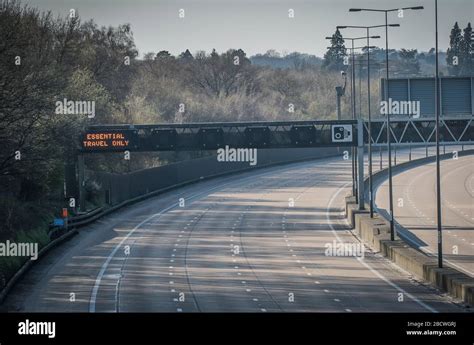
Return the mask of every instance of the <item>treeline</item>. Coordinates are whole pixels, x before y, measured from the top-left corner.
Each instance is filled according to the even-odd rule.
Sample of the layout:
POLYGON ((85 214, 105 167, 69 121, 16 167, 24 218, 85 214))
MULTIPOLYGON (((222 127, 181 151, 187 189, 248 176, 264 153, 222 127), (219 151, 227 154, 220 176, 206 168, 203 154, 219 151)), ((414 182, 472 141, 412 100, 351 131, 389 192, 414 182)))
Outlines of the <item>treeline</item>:
POLYGON ((256 65, 273 67, 274 68, 290 68, 298 70, 303 70, 309 67, 316 66, 321 66, 323 61, 322 59, 314 55, 300 53, 296 52, 280 54, 280 53, 274 50, 269 50, 263 54, 257 54, 250 57, 252 64, 256 65))
MULTIPOLYGON (((456 21, 450 34, 450 45, 446 52, 438 51, 438 60, 441 68, 440 75, 449 76, 470 76, 474 74, 474 52, 473 35, 471 23, 468 23, 465 29, 462 31, 456 21)), ((399 50, 393 49, 388 50, 391 76, 400 77, 410 77, 433 76, 436 56, 434 47, 427 52, 420 52, 416 49, 402 49, 399 50)), ((345 70, 349 67, 344 64, 344 59, 350 53, 341 33, 338 29, 333 35, 331 41, 331 45, 325 54, 323 64, 323 68, 334 71, 345 70)), ((385 56, 385 49, 376 47, 370 50, 370 52, 373 63, 373 72, 384 70, 385 56)), ((363 49, 356 52, 357 59, 363 61, 367 51, 363 49)), ((379 40, 372 40, 372 44, 376 45, 380 44, 379 40)))
POLYGON ((124 104, 131 89, 133 78, 136 74, 134 61, 137 55, 129 25, 124 25, 114 28, 100 28, 92 21, 81 23, 77 15, 73 13, 67 18, 54 18, 52 14, 22 5, 18 2, 1 0, 0 5, 0 226, 0 236, 9 238, 20 232, 43 226, 50 219, 51 211, 61 205, 63 198, 64 165, 74 158, 78 135, 86 125, 101 122, 127 122, 127 113, 124 104), (55 102, 64 99, 87 101, 94 101, 97 118, 90 119, 81 114, 55 114, 55 102), (123 63, 126 56, 131 60, 130 66, 123 63))
POLYGON ((192 54, 188 51, 178 56, 172 56, 166 51, 146 54, 144 60, 140 62, 140 67, 130 95, 128 105, 131 113, 136 116, 135 121, 155 122, 159 121, 172 122, 235 121, 270 120, 293 120, 315 118, 330 118, 335 116, 334 87, 342 82, 339 74, 331 71, 323 71, 318 68, 308 66, 303 69, 275 69, 268 67, 254 65, 242 50, 231 49, 221 55, 214 51, 208 54, 202 51, 192 54))

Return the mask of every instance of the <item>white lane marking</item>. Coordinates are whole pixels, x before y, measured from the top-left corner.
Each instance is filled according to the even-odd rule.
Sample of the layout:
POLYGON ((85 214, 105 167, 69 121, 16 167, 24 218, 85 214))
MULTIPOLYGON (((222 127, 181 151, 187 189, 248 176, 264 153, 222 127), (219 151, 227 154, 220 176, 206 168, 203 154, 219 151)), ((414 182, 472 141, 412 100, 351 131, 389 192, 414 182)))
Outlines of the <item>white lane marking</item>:
MULTIPOLYGON (((444 261, 448 263, 462 272, 472 276, 474 275, 474 272, 473 272, 466 268, 462 267, 448 259, 445 258, 444 261)), ((437 254, 432 250, 428 247, 420 247, 420 250, 426 253, 437 256, 437 254)), ((408 186, 406 192, 411 204, 418 210, 418 209, 410 199, 409 190, 414 183, 415 179, 413 179, 408 186)), ((451 173, 466 167, 463 165, 459 167, 452 170, 442 177, 441 183, 447 178, 445 177, 451 173)), ((448 201, 442 200, 443 204, 447 204, 453 210, 458 208, 453 205, 448 201)), ((416 176, 417 179, 429 173, 433 171, 429 170, 416 176)), ((430 218, 422 214, 424 219, 429 220, 432 224, 436 224, 435 221, 430 220, 430 218)), ((376 194, 380 185, 375 188, 374 196, 376 194)), ((456 234, 452 234, 452 236, 457 238, 459 236, 456 234)), ((375 208, 378 212, 378 208, 376 205, 375 208)), ((451 235, 451 231, 446 231, 451 235)), ((434 192, 436 193, 436 189, 434 192)), ((468 217, 467 215, 464 216, 468 217)))
POLYGON ((141 222, 130 231, 111 252, 102 266, 96 278, 89 304, 89 312, 95 312, 96 308, 95 306, 98 292, 101 281, 109 264, 116 253, 122 246, 125 241, 138 229, 144 224, 149 221, 158 216, 160 216, 165 212, 175 207, 177 205, 172 205, 157 213, 152 215, 141 222))
MULTIPOLYGON (((89 312, 95 312, 96 308, 96 303, 98 291, 103 277, 108 266, 118 250, 127 239, 140 227, 147 222, 155 217, 159 216, 171 209, 178 207, 180 203, 176 203, 149 217, 140 223, 130 231, 112 251, 102 266, 96 278, 89 303, 89 312)), ((255 179, 257 177, 262 177, 273 174, 276 172, 281 173, 306 167, 315 163, 315 161, 292 164, 291 167, 284 169, 278 167, 269 171, 255 174, 253 172, 250 176, 236 180, 231 177, 229 182, 217 185, 200 193, 192 194, 187 198, 190 200, 206 195, 215 190, 221 189, 233 184, 251 179, 255 179)), ((333 157, 317 159, 317 163, 323 163, 329 161, 335 160, 336 159, 333 157)), ((180 195, 187 194, 185 192, 178 194, 180 195)), ((172 250, 176 253, 176 248, 172 250)), ((209 211, 209 208, 205 209, 209 211)))
MULTIPOLYGON (((436 314, 438 311, 417 298, 400 287, 396 284, 391 281, 373 268, 360 258, 355 258, 357 261, 368 269, 375 275, 382 280, 414 301, 421 306, 430 311, 436 314)), ((334 201, 339 194, 351 184, 351 182, 349 182, 340 187, 335 194, 334 193, 327 205, 326 216, 327 222, 339 243, 343 243, 331 222, 329 215, 330 214, 329 209, 331 208, 334 201)), ((345 221, 347 225, 347 218, 345 221)))
MULTIPOLYGON (((128 238, 138 229, 144 224, 156 217, 159 217, 168 211, 179 206, 179 203, 175 203, 157 213, 152 215, 141 222, 130 231, 111 252, 102 266, 96 278, 89 303, 89 312, 95 312, 96 308, 96 302, 99 288, 103 277, 108 266, 115 255, 119 249, 128 238)), ((218 189, 220 189, 236 182, 232 181, 227 183, 210 188, 205 191, 200 193, 192 194, 188 197, 188 200, 192 200, 202 196, 208 195, 211 192, 218 189)), ((256 176, 264 176, 275 172, 268 172, 263 174, 259 174, 256 176)), ((244 180, 251 178, 255 178, 255 176, 254 176, 243 179, 244 180)), ((176 248, 172 250, 175 252, 176 248)), ((179 195, 185 194, 184 192, 179 195)), ((187 224, 188 226, 191 224, 187 224)))

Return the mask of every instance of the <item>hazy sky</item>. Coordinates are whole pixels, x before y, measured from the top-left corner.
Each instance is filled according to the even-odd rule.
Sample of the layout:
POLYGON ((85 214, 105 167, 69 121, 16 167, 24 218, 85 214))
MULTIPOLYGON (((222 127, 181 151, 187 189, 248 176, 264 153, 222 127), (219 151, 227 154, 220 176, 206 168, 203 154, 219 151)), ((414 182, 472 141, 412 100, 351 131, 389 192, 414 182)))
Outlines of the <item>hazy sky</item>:
MULTIPOLYGON (((274 49, 280 52, 291 52, 295 51, 323 56, 328 43, 323 37, 333 34, 336 25, 373 25, 384 24, 384 13, 361 12, 355 13, 348 13, 349 7, 381 8, 392 8, 422 5, 426 8, 420 11, 405 11, 404 18, 398 18, 396 11, 388 15, 391 23, 400 23, 402 27, 389 29, 390 48, 415 48, 422 52, 434 47, 434 0, 249 0, 28 0, 23 2, 42 9, 51 10, 60 15, 67 15, 71 7, 77 9, 82 20, 93 18, 100 25, 116 25, 130 22, 134 34, 135 42, 141 57, 145 52, 165 50, 178 54, 188 48, 193 53, 198 50, 211 51, 214 47, 219 53, 231 48, 242 48, 248 56, 274 49), (184 9, 186 18, 179 18, 179 9, 184 9), (289 8, 294 10, 294 18, 290 19, 288 15, 289 8)), ((449 43, 449 33, 456 20, 463 29, 474 16, 474 0, 439 0, 439 39, 440 49, 445 50, 449 43)), ((343 35, 350 37, 364 36, 365 31, 360 29, 343 30, 343 35)), ((383 37, 374 45, 384 46, 384 28, 373 30, 373 34, 379 34, 383 37)))

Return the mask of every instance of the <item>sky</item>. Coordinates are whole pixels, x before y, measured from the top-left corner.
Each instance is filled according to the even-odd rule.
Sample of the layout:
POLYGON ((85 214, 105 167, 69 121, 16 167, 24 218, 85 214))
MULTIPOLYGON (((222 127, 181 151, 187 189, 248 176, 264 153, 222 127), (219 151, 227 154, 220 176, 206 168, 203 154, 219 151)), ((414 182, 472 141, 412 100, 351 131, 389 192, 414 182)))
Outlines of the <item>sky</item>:
MULTIPOLYGON (((148 52, 157 52, 165 49, 175 56, 187 49, 193 53, 199 50, 210 52, 214 47, 219 53, 231 49, 242 49, 250 56, 273 49, 281 53, 297 52, 323 56, 328 44, 324 37, 333 35, 336 25, 377 25, 384 24, 384 13, 362 12, 349 13, 348 8, 355 7, 384 9, 422 5, 426 8, 419 11, 405 11, 401 19, 396 11, 389 14, 389 23, 399 23, 401 27, 389 29, 389 47, 398 49, 403 48, 427 51, 434 46, 434 0, 251 0, 23 0, 23 3, 64 16, 68 15, 71 8, 76 9, 83 21, 92 19, 100 25, 115 26, 125 23, 131 24, 136 46, 141 57, 148 52), (294 18, 289 18, 289 9, 294 11, 294 18), (180 9, 184 9, 184 18, 179 17, 180 9)), ((474 17, 474 0, 438 0, 439 48, 445 51, 449 44, 449 32, 457 20, 462 30, 474 17)), ((346 29, 341 32, 347 37, 358 37, 366 35, 364 29, 346 29)), ((384 28, 374 29, 370 33, 382 37, 372 44, 382 47, 385 45, 384 28)))

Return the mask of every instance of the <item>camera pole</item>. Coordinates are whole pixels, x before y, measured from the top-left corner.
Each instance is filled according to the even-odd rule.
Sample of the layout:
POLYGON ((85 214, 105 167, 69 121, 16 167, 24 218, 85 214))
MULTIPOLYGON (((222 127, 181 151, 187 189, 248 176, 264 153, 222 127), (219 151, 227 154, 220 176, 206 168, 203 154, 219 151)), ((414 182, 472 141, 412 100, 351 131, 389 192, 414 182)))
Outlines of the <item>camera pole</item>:
POLYGON ((358 147, 357 145, 358 163, 358 200, 359 210, 365 210, 364 182, 364 156, 363 127, 363 122, 360 117, 357 121, 358 147))

